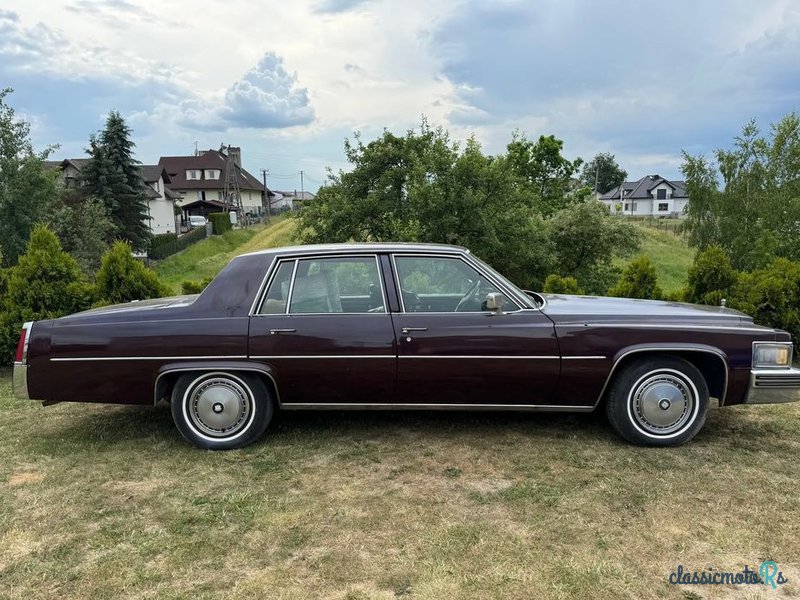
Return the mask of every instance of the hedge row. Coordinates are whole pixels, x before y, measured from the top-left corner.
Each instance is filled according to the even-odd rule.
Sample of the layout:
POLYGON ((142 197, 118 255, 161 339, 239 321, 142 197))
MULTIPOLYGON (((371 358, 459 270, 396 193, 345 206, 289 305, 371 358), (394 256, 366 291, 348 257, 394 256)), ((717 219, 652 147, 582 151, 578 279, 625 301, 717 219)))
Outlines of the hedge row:
POLYGON ((150 250, 148 254, 150 259, 159 260, 165 258, 186 248, 190 245, 206 238, 207 236, 205 227, 199 227, 192 230, 180 237, 174 234, 160 234, 153 237, 150 250))
POLYGON ((220 235, 232 229, 232 225, 230 219, 230 213, 224 212, 218 213, 211 213, 207 216, 213 227, 213 235, 220 235))

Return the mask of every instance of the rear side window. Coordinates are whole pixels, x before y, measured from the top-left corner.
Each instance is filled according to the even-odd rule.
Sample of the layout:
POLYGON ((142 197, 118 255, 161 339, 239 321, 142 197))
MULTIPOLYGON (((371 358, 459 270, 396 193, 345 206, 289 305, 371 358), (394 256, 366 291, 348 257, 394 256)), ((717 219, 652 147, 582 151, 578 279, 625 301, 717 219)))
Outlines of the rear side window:
POLYGON ((275 314, 346 313, 386 313, 382 284, 375 256, 348 257, 301 259, 282 262, 278 267, 262 301, 258 314, 265 315, 275 314))

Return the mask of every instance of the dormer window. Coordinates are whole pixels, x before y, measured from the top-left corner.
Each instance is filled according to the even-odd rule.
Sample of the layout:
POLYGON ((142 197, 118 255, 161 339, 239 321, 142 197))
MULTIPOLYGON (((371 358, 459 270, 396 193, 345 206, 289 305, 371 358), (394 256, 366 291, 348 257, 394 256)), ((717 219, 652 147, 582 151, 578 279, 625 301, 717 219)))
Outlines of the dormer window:
POLYGON ((220 170, 216 169, 206 169, 205 172, 205 179, 210 180, 218 180, 220 177, 220 170))
POLYGON ((199 170, 187 170, 186 173, 186 179, 189 180, 197 180, 201 179, 201 171, 199 170))
POLYGON ((657 190, 657 194, 656 198, 659 200, 663 200, 666 199, 667 195, 666 194, 667 190, 663 188, 657 190))

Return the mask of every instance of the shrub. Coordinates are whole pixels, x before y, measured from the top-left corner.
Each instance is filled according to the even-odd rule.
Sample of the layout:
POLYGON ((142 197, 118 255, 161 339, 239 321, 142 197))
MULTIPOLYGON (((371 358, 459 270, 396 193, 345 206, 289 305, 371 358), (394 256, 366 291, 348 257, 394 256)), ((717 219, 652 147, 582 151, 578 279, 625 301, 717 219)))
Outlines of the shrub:
POLYGON ((180 237, 175 234, 161 234, 154 236, 148 256, 154 260, 160 260, 172 255, 207 237, 207 231, 205 227, 199 227, 192 230, 180 237))
POLYGON ((198 294, 202 292, 211 282, 215 278, 212 276, 208 276, 199 282, 187 280, 182 282, 182 290, 184 294, 198 294))
POLYGON ((543 288, 543 293, 566 294, 584 294, 584 291, 579 286, 576 278, 568 276, 562 277, 556 274, 547 275, 543 288))
POLYGON ((0 363, 11 363, 22 324, 27 321, 55 318, 89 308, 92 302, 92 288, 83 274, 76 260, 63 251, 57 237, 46 226, 38 225, 33 229, 24 254, 20 256, 17 264, 3 275, 5 293, 0 295, 0 363))
POLYGON ((662 297, 662 292, 657 283, 657 274, 654 266, 647 255, 640 255, 631 262, 624 270, 619 280, 608 292, 609 296, 646 299, 658 299, 662 297))
POLYGON ((688 284, 685 295, 688 302, 716 305, 720 305, 721 299, 730 297, 732 290, 738 279, 739 275, 732 267, 730 257, 720 246, 711 246, 697 254, 693 265, 688 272, 688 284))
POLYGON ((784 258, 780 258, 773 261, 768 267, 748 273, 743 273, 734 287, 729 305, 752 316, 757 323, 786 330, 792 334, 795 345, 800 345, 800 262, 794 262, 784 258))
POLYGON ((166 295, 170 292, 159 280, 155 272, 147 267, 132 256, 130 244, 118 240, 101 260, 101 265, 96 277, 98 295, 103 299, 113 304, 158 297, 166 295))
POLYGON ((214 235, 220 235, 232 228, 232 225, 230 219, 230 213, 224 212, 219 213, 210 213, 208 216, 210 222, 212 223, 214 235))

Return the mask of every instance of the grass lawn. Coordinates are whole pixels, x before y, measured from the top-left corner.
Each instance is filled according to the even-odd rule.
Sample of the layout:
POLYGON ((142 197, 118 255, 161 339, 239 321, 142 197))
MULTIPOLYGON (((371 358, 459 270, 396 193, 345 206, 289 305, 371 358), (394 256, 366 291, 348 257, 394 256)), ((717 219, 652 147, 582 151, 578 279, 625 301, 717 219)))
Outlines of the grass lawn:
POLYGON ((764 598, 800 596, 800 405, 712 409, 707 425, 693 443, 678 449, 642 449, 619 442, 602 419, 590 415, 350 413, 280 414, 261 441, 244 450, 216 453, 190 448, 172 426, 168 409, 62 404, 43 409, 38 403, 12 400, 8 370, 0 371, 0 597, 9 599, 54 598, 426 598, 764 598), (777 592, 754 586, 670 586, 666 579, 679 563, 692 570, 753 568, 768 558, 776 561, 790 581, 777 592))
POLYGON ((273 224, 269 227, 262 225, 249 228, 229 231, 220 236, 214 236, 192 245, 185 250, 160 262, 154 267, 162 281, 173 289, 176 294, 181 293, 181 283, 186 280, 200 281, 206 277, 216 275, 235 255, 266 248, 291 244, 291 235, 294 228, 294 221, 288 218, 273 218, 273 224))
MULTIPOLYGON (((666 293, 675 292, 686 286, 688 269, 694 262, 695 250, 689 247, 682 237, 670 232, 656 229, 640 223, 633 222, 639 225, 643 236, 641 250, 636 254, 645 254, 650 258, 656 268, 659 284, 666 293)), ((624 268, 633 257, 615 260, 616 265, 624 268)))

